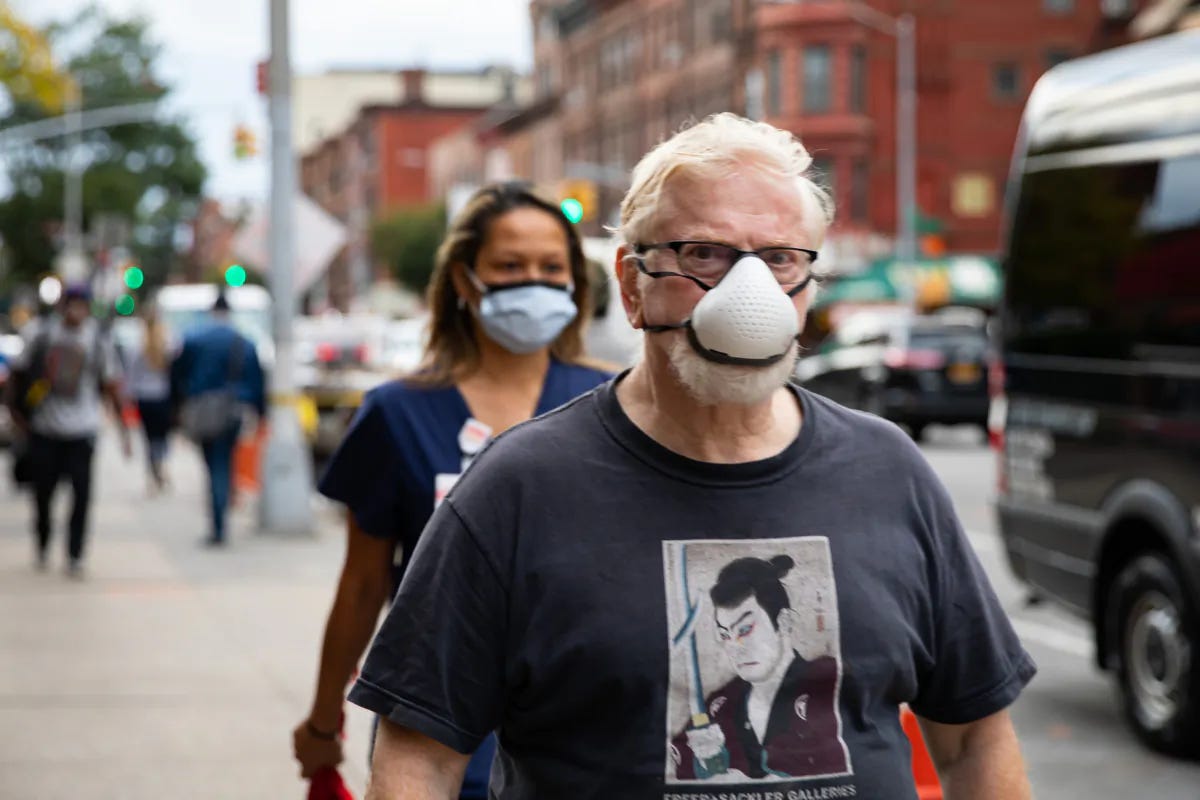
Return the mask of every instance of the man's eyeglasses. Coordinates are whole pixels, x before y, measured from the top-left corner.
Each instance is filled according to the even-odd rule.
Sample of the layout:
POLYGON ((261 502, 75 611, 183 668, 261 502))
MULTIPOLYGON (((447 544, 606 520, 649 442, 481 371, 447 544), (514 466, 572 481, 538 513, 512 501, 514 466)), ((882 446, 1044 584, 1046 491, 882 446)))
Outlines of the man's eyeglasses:
POLYGON ((782 288, 790 294, 795 294, 811 280, 811 268, 818 256, 818 251, 803 248, 778 246, 751 250, 741 250, 725 244, 712 242, 680 240, 634 246, 639 269, 648 276, 656 278, 674 276, 687 278, 707 290, 713 289, 725 276, 737 261, 746 256, 757 256, 766 264, 782 288))

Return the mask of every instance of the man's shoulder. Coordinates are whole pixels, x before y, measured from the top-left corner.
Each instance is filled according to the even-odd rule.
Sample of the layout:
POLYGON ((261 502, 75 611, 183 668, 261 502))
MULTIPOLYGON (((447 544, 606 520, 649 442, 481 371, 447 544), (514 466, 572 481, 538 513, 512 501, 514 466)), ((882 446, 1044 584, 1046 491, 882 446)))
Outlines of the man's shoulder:
POLYGON ((828 398, 798 386, 797 391, 803 394, 810 409, 814 412, 815 424, 822 439, 842 452, 867 451, 874 458, 894 459, 907 462, 913 459, 923 460, 919 449, 908 435, 894 423, 871 413, 848 408, 828 398))
POLYGON ((555 463, 564 456, 576 461, 578 451, 573 447, 567 452, 556 446, 565 443, 581 443, 581 439, 601 433, 603 429, 598 417, 596 406, 596 395, 601 383, 590 390, 575 396, 560 406, 546 413, 515 426, 497 437, 489 449, 498 451, 494 459, 500 456, 549 461, 555 463))
POLYGON ((581 460, 580 453, 587 453, 594 459, 598 454, 598 445, 606 435, 595 408, 595 390, 576 397, 550 412, 517 425, 494 438, 480 455, 465 477, 469 485, 485 484, 493 490, 502 485, 510 487, 521 485, 544 487, 547 482, 575 475, 581 460))
POLYGON ((611 379, 615 373, 593 365, 578 363, 556 362, 556 368, 572 385, 581 387, 585 389, 599 385, 611 379))

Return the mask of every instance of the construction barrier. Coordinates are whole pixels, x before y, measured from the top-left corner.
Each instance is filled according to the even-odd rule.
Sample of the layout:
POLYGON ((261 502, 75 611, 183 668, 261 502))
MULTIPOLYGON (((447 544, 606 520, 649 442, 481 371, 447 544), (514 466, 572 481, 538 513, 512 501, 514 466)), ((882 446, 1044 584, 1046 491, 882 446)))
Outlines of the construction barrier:
POLYGON ((916 717, 907 707, 902 707, 901 720, 903 729, 909 739, 912 756, 912 769, 919 800, 943 800, 943 794, 937 772, 924 741, 923 735, 916 717))

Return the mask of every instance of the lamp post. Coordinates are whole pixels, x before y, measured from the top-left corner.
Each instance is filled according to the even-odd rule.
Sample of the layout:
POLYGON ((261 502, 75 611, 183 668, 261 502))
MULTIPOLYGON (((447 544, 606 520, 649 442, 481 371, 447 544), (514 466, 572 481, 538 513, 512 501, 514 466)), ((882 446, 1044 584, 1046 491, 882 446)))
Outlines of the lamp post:
MULTIPOLYGON (((916 166, 917 110, 915 18, 908 12, 895 18, 857 1, 852 7, 855 17, 861 23, 896 39, 896 202, 897 206, 896 247, 897 259, 906 266, 912 264, 917 257, 916 234, 916 166)), ((910 284, 906 283, 909 303, 915 302, 915 295, 910 284)))
POLYGON ((268 98, 271 133, 270 190, 270 285, 273 299, 275 360, 271 373, 269 435, 262 461, 262 489, 260 501, 260 522, 263 529, 275 533, 308 533, 311 529, 311 466, 298 416, 294 369, 293 320, 296 306, 295 285, 293 281, 295 166, 292 148, 288 0, 269 0, 270 53, 268 98))

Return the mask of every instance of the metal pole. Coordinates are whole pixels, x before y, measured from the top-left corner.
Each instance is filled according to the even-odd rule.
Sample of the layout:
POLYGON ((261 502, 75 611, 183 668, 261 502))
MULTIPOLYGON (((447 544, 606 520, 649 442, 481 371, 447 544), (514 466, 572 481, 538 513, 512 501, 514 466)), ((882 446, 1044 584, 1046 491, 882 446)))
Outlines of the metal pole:
POLYGON ((65 121, 67 136, 65 156, 66 160, 64 180, 64 244, 58 271, 66 281, 78 281, 84 279, 87 272, 82 241, 82 180, 80 110, 81 92, 78 86, 72 86, 68 95, 68 109, 65 121))
POLYGON ((311 531, 311 464, 300 426, 296 402, 292 326, 297 303, 293 278, 295 170, 291 130, 291 74, 289 48, 288 0, 269 0, 270 53, 269 70, 269 113, 271 130, 270 211, 270 284, 273 296, 275 356, 271 374, 270 431, 263 459, 260 521, 264 529, 278 533, 305 533, 311 531))
MULTIPOLYGON (((896 193, 897 211, 897 256, 901 262, 909 265, 916 260, 916 217, 917 213, 916 190, 917 93, 916 73, 915 20, 911 14, 905 13, 896 20, 897 64, 897 84, 896 151, 897 169, 896 193)), ((910 286, 910 302, 916 300, 910 286)))

